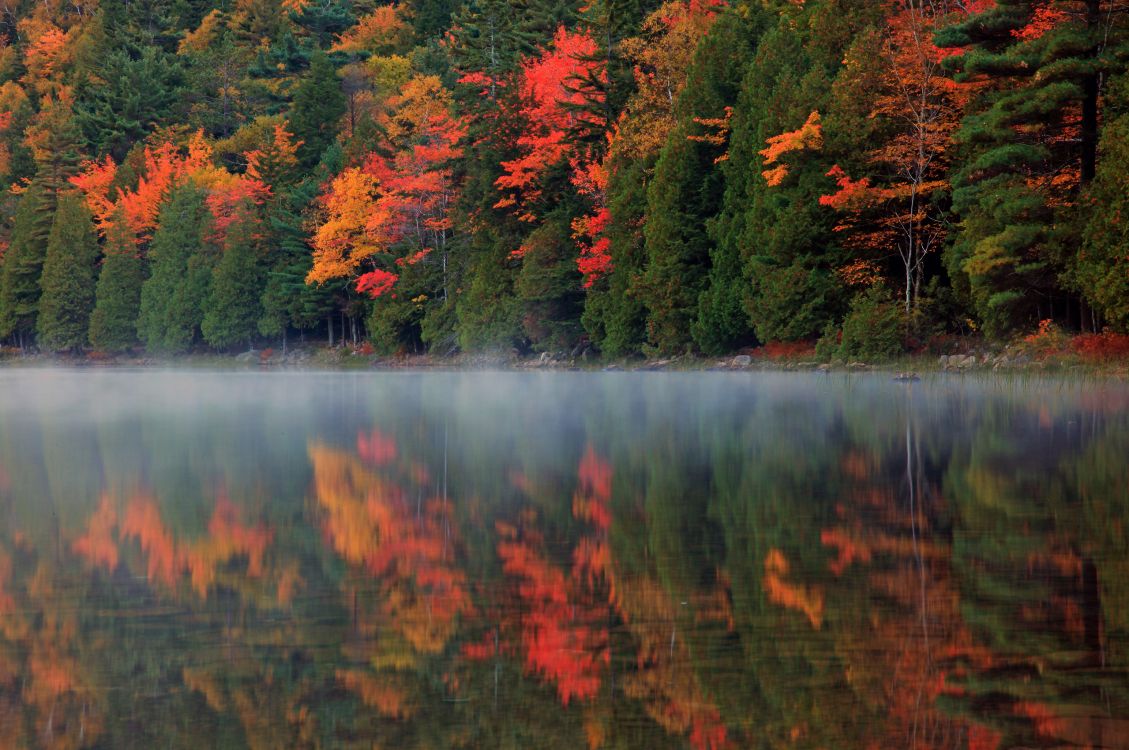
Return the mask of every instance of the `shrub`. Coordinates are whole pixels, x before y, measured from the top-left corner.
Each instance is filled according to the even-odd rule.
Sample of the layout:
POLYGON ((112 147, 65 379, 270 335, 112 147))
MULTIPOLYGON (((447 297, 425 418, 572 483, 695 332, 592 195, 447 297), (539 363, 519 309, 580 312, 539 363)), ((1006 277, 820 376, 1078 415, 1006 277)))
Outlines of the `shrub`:
POLYGON ((758 357, 775 361, 780 360, 805 358, 812 356, 815 352, 815 345, 808 341, 771 341, 754 350, 753 354, 758 357))
POLYGON ((1044 319, 1040 323, 1037 331, 1024 337, 1016 344, 1015 349, 1036 359, 1045 359, 1067 353, 1070 348, 1070 338, 1059 326, 1049 319, 1044 319))
POLYGON ((853 299, 850 310, 843 322, 841 339, 838 352, 839 356, 845 359, 879 360, 892 358, 904 352, 904 321, 900 308, 890 300, 884 288, 876 285, 853 299))
POLYGON ((1119 359, 1129 359, 1129 335, 1106 331, 1100 334, 1083 334, 1075 337, 1071 342, 1071 349, 1083 359, 1094 361, 1107 361, 1119 359))

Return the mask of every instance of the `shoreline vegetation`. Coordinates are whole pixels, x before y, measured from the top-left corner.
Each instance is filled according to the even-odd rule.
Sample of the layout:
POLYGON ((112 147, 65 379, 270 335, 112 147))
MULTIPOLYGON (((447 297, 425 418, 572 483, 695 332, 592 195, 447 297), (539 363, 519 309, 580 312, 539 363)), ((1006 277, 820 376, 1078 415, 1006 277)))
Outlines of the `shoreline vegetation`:
POLYGON ((920 352, 872 359, 829 357, 814 343, 775 344, 746 349, 721 356, 708 356, 692 353, 669 357, 604 357, 587 346, 568 351, 523 354, 513 349, 443 355, 408 353, 381 356, 369 345, 331 347, 301 343, 286 350, 265 348, 229 354, 204 351, 167 356, 149 356, 142 351, 111 354, 96 352, 62 354, 19 351, 13 348, 0 348, 0 367, 145 368, 378 371, 397 370, 573 370, 596 371, 759 371, 890 372, 898 380, 912 380, 925 373, 1037 373, 1111 377, 1129 380, 1129 336, 1091 335, 1069 336, 1049 325, 1038 333, 1001 345, 978 339, 954 339, 945 343, 946 353, 920 352))

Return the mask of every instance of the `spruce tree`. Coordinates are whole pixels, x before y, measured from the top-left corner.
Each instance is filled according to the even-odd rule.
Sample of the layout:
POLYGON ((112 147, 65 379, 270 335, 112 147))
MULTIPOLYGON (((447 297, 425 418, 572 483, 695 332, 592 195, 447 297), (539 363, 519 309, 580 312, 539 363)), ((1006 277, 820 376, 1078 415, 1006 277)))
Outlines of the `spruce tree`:
POLYGON ((106 55, 97 71, 97 81, 84 85, 78 93, 75 107, 77 123, 86 139, 98 154, 108 153, 120 161, 133 145, 158 127, 170 121, 183 101, 184 73, 177 58, 154 47, 146 47, 136 59, 124 50, 116 50, 106 55))
POLYGON ((523 260, 516 287, 521 306, 523 330, 529 342, 538 350, 566 350, 575 346, 581 332, 579 321, 582 303, 581 280, 575 262, 575 247, 569 226, 567 208, 562 208, 550 215, 526 240, 523 260))
POLYGON ((22 346, 31 343, 36 327, 40 289, 39 283, 54 212, 54 195, 40 179, 35 179, 21 197, 14 217, 10 244, 4 255, 3 273, 0 282, 0 336, 11 337, 22 346))
POLYGON ((605 277, 596 281, 586 295, 582 322, 594 344, 604 353, 611 356, 620 356, 638 352, 646 340, 646 308, 632 289, 646 261, 641 228, 646 207, 646 187, 647 165, 640 160, 615 160, 609 175, 607 204, 612 218, 604 233, 610 242, 610 251, 613 261, 612 269, 605 277))
POLYGON ((73 192, 60 195, 47 245, 40 284, 41 292, 37 322, 38 341, 41 348, 54 351, 77 350, 86 344, 91 312, 94 306, 96 281, 95 270, 99 249, 92 225, 92 217, 80 193, 73 192))
POLYGON ((141 293, 146 268, 132 233, 128 228, 122 214, 118 211, 106 234, 103 261, 96 289, 95 306, 90 318, 89 341, 93 347, 102 351, 126 351, 138 343, 137 326, 140 309, 141 293))
POLYGON ((340 120, 346 111, 346 101, 341 82, 329 57, 319 50, 310 57, 310 69, 295 91, 289 120, 291 131, 296 139, 302 143, 298 150, 299 162, 305 167, 312 167, 318 163, 326 149, 334 140, 337 134, 340 120))
POLYGON ((648 308, 649 341, 659 352, 681 352, 691 345, 691 326, 697 316, 700 295, 705 288, 710 262, 710 244, 705 225, 720 209, 724 186, 718 163, 725 146, 704 139, 716 134, 701 122, 705 120, 720 120, 726 116, 725 108, 735 101, 744 66, 752 48, 753 36, 748 22, 736 13, 723 13, 698 48, 677 106, 678 125, 669 136, 656 165, 654 177, 648 188, 645 232, 647 264, 637 291, 648 308))
POLYGON ((224 349, 237 345, 250 345, 256 332, 262 313, 261 301, 262 271, 259 260, 259 249, 254 237, 258 217, 247 216, 229 228, 221 258, 215 267, 201 325, 204 340, 213 348, 224 349))
POLYGON ((211 278, 211 252, 205 241, 205 229, 210 217, 205 205, 203 191, 190 182, 173 190, 160 212, 157 229, 150 245, 151 276, 142 285, 138 335, 149 351, 169 353, 184 351, 192 345, 203 316, 202 308, 211 278))

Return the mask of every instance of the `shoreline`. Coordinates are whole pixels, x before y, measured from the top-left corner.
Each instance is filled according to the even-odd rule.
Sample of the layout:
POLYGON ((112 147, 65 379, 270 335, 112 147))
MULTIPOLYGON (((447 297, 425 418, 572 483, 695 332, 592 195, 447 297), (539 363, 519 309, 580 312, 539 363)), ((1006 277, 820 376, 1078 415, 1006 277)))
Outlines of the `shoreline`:
POLYGON ((779 357, 751 354, 735 354, 719 357, 692 355, 664 358, 608 358, 543 354, 523 356, 512 353, 483 353, 440 356, 425 354, 393 356, 381 356, 348 349, 299 348, 283 354, 269 350, 254 350, 232 355, 192 353, 165 357, 133 356, 22 354, 7 353, 0 357, 0 368, 129 369, 178 369, 268 371, 400 371, 404 370, 473 371, 477 370, 627 372, 683 371, 690 372, 764 372, 891 373, 896 379, 911 380, 923 374, 1017 374, 1104 377, 1129 380, 1129 358, 1089 361, 1072 354, 1035 357, 1007 352, 936 355, 917 354, 876 362, 834 360, 828 363, 809 356, 779 357))

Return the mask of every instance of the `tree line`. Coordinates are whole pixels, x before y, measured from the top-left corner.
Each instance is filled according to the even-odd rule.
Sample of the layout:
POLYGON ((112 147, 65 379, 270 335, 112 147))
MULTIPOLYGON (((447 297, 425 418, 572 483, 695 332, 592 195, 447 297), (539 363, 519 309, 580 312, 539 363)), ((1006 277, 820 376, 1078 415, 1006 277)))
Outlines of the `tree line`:
POLYGON ((1129 141, 1126 10, 1124 0, 667 0, 411 0, 384 6, 369 0, 177 0, 56 2, 13 2, 0 25, 0 179, 4 181, 0 338, 24 349, 177 352, 273 346, 304 336, 390 351, 563 350, 591 346, 609 356, 725 352, 758 344, 800 341, 831 357, 920 351, 961 333, 1005 340, 1047 325, 1083 332, 1129 332, 1129 239, 1121 222, 1129 141))

